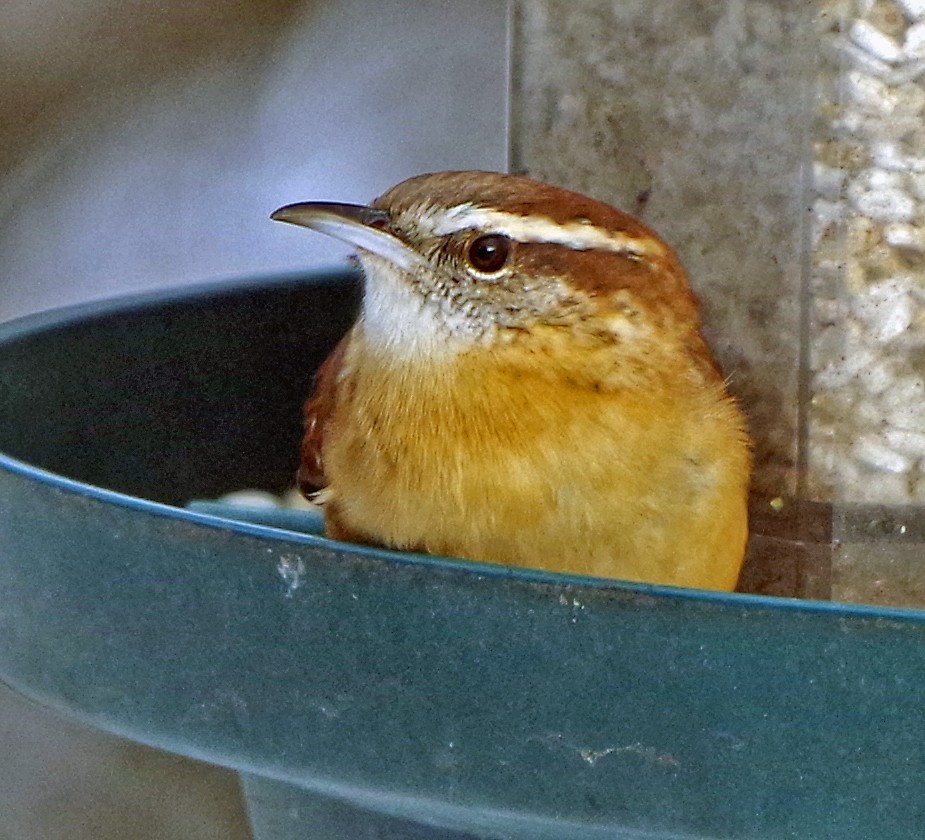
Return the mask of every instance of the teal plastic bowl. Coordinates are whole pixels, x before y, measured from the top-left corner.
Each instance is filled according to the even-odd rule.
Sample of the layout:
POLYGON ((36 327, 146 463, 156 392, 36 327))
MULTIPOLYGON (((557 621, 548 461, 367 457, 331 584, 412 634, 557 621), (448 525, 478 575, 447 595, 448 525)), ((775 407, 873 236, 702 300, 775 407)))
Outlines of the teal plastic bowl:
POLYGON ((445 838, 453 836, 563 840, 591 838, 910 838, 925 827, 925 622, 921 613, 742 595, 724 595, 568 577, 356 547, 285 528, 233 521, 184 509, 186 502, 249 486, 280 491, 293 481, 299 443, 301 406, 314 370, 353 319, 359 297, 355 276, 343 273, 247 281, 65 309, 0 326, 0 679, 55 710, 139 741, 240 771, 256 838, 445 838))

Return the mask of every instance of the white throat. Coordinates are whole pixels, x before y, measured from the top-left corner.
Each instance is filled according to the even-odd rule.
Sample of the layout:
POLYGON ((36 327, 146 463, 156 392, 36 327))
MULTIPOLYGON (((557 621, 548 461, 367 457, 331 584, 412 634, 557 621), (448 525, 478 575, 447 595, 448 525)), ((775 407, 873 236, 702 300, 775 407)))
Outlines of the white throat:
POLYGON ((451 358, 475 345, 483 336, 463 314, 451 310, 448 303, 435 294, 425 295, 414 288, 402 270, 389 261, 377 255, 361 250, 358 255, 365 274, 365 283, 362 319, 364 334, 367 340, 394 358, 426 358, 430 359, 451 358))

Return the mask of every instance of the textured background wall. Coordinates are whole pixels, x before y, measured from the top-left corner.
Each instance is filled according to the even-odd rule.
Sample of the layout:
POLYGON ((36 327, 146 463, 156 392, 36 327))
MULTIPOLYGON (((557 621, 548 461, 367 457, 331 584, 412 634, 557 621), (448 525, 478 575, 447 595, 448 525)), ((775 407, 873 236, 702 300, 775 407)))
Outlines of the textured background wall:
POLYGON ((676 248, 704 305, 706 331, 750 419, 756 450, 756 490, 841 503, 921 504, 925 496, 925 7, 920 0, 725 0, 721 3, 669 0, 641 3, 585 2, 579 15, 566 0, 523 0, 515 3, 513 74, 512 166, 637 211, 676 248))
POLYGON ((515 3, 512 166, 542 179, 588 193, 639 215, 676 249, 703 304, 706 333, 749 416, 756 444, 756 490, 791 495, 797 486, 799 461, 801 289, 803 284, 805 183, 816 57, 812 26, 813 6, 804 2, 698 2, 671 0, 647 3, 586 2, 579 16, 567 0, 515 3))

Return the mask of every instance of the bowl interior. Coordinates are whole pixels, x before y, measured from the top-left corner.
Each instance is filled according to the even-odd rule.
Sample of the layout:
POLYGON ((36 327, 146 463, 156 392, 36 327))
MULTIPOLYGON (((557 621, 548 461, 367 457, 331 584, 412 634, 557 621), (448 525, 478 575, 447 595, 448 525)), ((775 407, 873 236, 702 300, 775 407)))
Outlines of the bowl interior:
POLYGON ((354 320, 360 296, 357 277, 347 271, 313 276, 311 284, 295 277, 199 289, 187 295, 141 299, 131 309, 110 302, 79 307, 48 329, 35 330, 36 318, 6 325, 0 348, 0 452, 81 482, 173 505, 246 487, 281 490, 293 484, 301 432, 301 406, 309 391, 313 372, 354 320))

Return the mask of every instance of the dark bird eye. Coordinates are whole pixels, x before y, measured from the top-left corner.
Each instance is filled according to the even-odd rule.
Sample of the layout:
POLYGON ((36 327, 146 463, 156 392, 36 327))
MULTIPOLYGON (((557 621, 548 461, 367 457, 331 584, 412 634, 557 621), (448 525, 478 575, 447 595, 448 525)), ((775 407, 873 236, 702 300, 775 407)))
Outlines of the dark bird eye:
POLYGON ((469 244, 466 255, 468 262, 476 271, 486 274, 494 273, 503 268, 509 257, 511 250, 511 241, 508 237, 501 234, 488 234, 477 237, 469 244))

